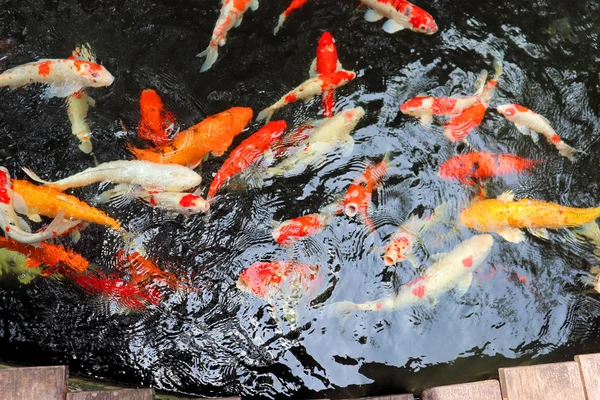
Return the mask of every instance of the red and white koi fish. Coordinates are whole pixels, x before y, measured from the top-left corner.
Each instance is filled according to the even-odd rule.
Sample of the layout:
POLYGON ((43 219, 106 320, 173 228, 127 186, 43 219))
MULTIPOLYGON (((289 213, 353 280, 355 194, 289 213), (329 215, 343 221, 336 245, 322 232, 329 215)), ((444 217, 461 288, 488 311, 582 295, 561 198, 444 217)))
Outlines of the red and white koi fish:
POLYGON ((90 185, 90 184, 103 182, 122 183, 137 185, 150 190, 169 191, 173 192, 182 191, 198 186, 201 182, 201 176, 189 168, 175 164, 159 164, 146 161, 134 160, 129 161, 119 160, 104 163, 63 179, 53 182, 44 181, 28 168, 23 168, 24 172, 34 180, 62 191, 66 189, 90 185))
POLYGON ((258 0, 222 0, 220 15, 213 31, 211 40, 207 49, 196 56, 199 57, 207 57, 199 72, 204 72, 211 68, 218 57, 218 46, 225 46, 228 31, 240 25, 243 19, 243 15, 249 8, 253 11, 257 10, 259 6, 258 0))
POLYGON ((274 35, 277 35, 281 27, 285 21, 293 11, 302 7, 308 0, 292 0, 291 4, 288 7, 279 17, 278 22, 274 30, 274 35))
POLYGON ((237 288, 242 291, 250 293, 266 300, 273 299, 282 293, 282 291, 306 293, 317 279, 319 275, 319 266, 292 262, 256 262, 242 272, 236 283, 237 288))
POLYGON ((260 158, 276 141, 280 139, 287 127, 286 121, 272 121, 246 139, 235 148, 227 159, 217 173, 210 186, 207 196, 208 200, 214 197, 222 185, 233 176, 246 169, 260 158))
POLYGON ((327 213, 314 213, 285 221, 281 223, 276 223, 272 235, 275 241, 280 244, 286 246, 294 243, 297 241, 320 232, 331 222, 332 215, 327 213))
POLYGON ((438 29, 436 22, 430 14, 413 4, 405 0, 360 0, 363 4, 370 8, 365 15, 365 19, 369 22, 376 22, 385 17, 389 19, 383 26, 384 31, 391 34, 404 29, 408 29, 413 31, 430 35, 436 33, 438 29))
POLYGON ((508 120, 514 123, 517 129, 524 135, 531 135, 534 142, 538 142, 539 138, 538 133, 542 134, 546 138, 548 142, 554 145, 561 155, 567 158, 571 161, 574 161, 574 154, 576 150, 564 142, 554 130, 551 126, 549 121, 544 117, 527 108, 517 104, 507 104, 497 107, 497 111, 501 114, 508 120))
POLYGON ((494 244, 493 236, 487 234, 474 236, 458 245, 444 257, 430 266, 423 275, 404 285, 400 290, 398 295, 358 304, 346 301, 332 304, 338 311, 349 312, 355 310, 366 310, 373 311, 392 310, 417 305, 426 302, 435 302, 439 296, 455 288, 461 293, 465 293, 471 284, 474 271, 486 260, 494 244))
POLYGON ((49 85, 45 94, 48 97, 66 97, 75 93, 86 87, 103 87, 111 85, 114 80, 114 78, 106 68, 101 65, 91 62, 74 59, 43 59, 38 61, 29 63, 9 69, 0 74, 0 87, 6 87, 15 88, 25 86, 32 83, 37 83, 49 85))
MULTIPOLYGON (((310 72, 310 76, 318 76, 330 74, 344 69, 338 59, 337 50, 333 36, 328 32, 324 32, 319 40, 317 50, 317 56, 311 65, 310 72)), ((334 101, 334 93, 335 87, 325 87, 321 95, 322 97, 323 115, 326 119, 333 115, 334 101)))
POLYGON ((41 231, 36 233, 31 233, 27 224, 22 221, 16 214, 13 207, 13 184, 8 170, 4 167, 0 167, 0 227, 8 237, 18 242, 27 244, 38 243, 61 235, 66 233, 76 226, 80 224, 81 220, 64 220, 64 210, 58 214, 51 224, 41 231))

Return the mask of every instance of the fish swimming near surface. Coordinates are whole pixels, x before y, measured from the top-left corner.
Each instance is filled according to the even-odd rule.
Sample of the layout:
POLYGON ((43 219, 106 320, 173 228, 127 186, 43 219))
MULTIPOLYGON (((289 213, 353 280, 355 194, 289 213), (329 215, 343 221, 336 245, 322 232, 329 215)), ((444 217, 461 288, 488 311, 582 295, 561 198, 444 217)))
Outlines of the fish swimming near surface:
POLYGON ((59 210, 53 222, 44 229, 35 233, 31 233, 29 226, 16 215, 14 205, 14 193, 13 189, 14 185, 8 170, 4 167, 0 167, 0 227, 9 238, 21 243, 29 244, 41 242, 65 234, 82 222, 79 220, 71 220, 65 219, 65 214, 64 210, 59 210))
POLYGON ((156 146, 163 146, 167 144, 171 141, 170 133, 174 132, 176 120, 174 114, 166 111, 163 105, 162 100, 156 91, 151 89, 147 89, 141 92, 139 103, 141 118, 138 127, 138 136, 142 139, 150 141, 156 146))
POLYGON ((176 274, 160 269, 152 260, 136 251, 128 253, 121 250, 117 252, 116 258, 117 268, 123 272, 127 271, 130 275, 130 281, 135 284, 142 285, 146 285, 152 282, 157 282, 166 285, 175 290, 183 289, 189 291, 193 291, 189 282, 182 278, 178 278, 176 274))
POLYGON ((292 0, 290 4, 286 9, 279 17, 278 22, 274 30, 274 35, 278 35, 277 34, 285 21, 289 16, 292 12, 302 7, 308 0, 292 0))
POLYGON ((526 229, 535 236, 548 238, 548 229, 553 230, 583 226, 589 223, 593 223, 600 215, 600 207, 590 208, 576 208, 563 206, 553 203, 539 200, 525 199, 515 200, 512 192, 507 192, 495 199, 487 199, 474 202, 460 213, 459 222, 466 227, 483 232, 494 232, 511 242, 518 243, 524 240, 525 236, 521 229, 526 229))
POLYGON ((566 144, 554 130, 551 126, 549 121, 544 117, 527 108, 517 104, 506 104, 497 107, 497 111, 501 114, 508 120, 514 123, 518 130, 525 135, 530 135, 535 143, 539 140, 538 133, 543 135, 549 143, 553 144, 562 156, 567 157, 570 161, 574 161, 574 153, 577 151, 572 147, 566 144))
POLYGON ((316 213, 290 219, 280 223, 275 223, 275 226, 272 235, 275 241, 279 244, 287 246, 292 244, 302 239, 316 234, 322 231, 332 220, 332 214, 326 213, 316 213))
POLYGON ((253 116, 252 108, 234 107, 215 115, 207 117, 203 121, 184 131, 179 132, 169 144, 150 149, 141 149, 129 145, 128 150, 138 159, 163 164, 177 164, 193 168, 197 167, 209 153, 217 157, 222 156, 230 146, 234 138, 244 130, 253 116))
POLYGON ((383 26, 384 31, 391 34, 404 29, 408 29, 415 32, 422 33, 430 35, 436 33, 438 30, 437 24, 432 16, 424 10, 405 0, 360 0, 364 5, 370 8, 365 15, 365 20, 369 22, 376 22, 384 18, 389 18, 383 26))
MULTIPOLYGON (((0 237, 0 247, 13 251, 19 252, 27 257, 26 266, 32 268, 36 268, 43 265, 47 267, 53 272, 60 267, 61 268, 80 273, 86 271, 89 266, 89 261, 79 254, 62 246, 43 242, 36 245, 30 245, 18 242, 9 238, 0 237)), ((41 273, 46 276, 50 273, 41 273)))
POLYGON ((240 25, 242 21, 244 13, 249 9, 256 11, 259 6, 258 0, 222 0, 220 15, 213 31, 210 43, 207 49, 196 56, 199 57, 207 57, 199 72, 204 72, 211 68, 218 58, 218 47, 226 45, 227 34, 229 30, 240 25))
POLYGON ((499 176, 519 173, 527 171, 538 165, 541 161, 521 158, 515 155, 509 154, 496 154, 485 152, 471 152, 459 155, 451 158, 440 166, 439 171, 439 175, 444 179, 452 179, 459 180, 463 185, 473 186, 484 180, 499 176))
POLYGON ((487 258, 490 253, 494 243, 493 237, 488 234, 474 236, 462 242, 440 259, 432 264, 421 276, 406 284, 402 287, 397 295, 363 303, 355 303, 347 301, 333 303, 330 307, 339 312, 347 313, 355 310, 386 311, 428 303, 435 303, 440 296, 455 288, 460 293, 465 293, 471 285, 473 274, 477 269, 487 258))
POLYGON ((75 59, 41 59, 41 60, 29 63, 9 69, 0 74, 0 87, 16 88, 25 86, 33 83, 37 83, 49 85, 44 94, 48 97, 66 97, 75 93, 87 87, 103 87, 111 85, 114 80, 114 78, 106 68, 101 65, 91 62, 75 59))
POLYGON ((163 191, 183 191, 198 186, 201 182, 201 176, 189 168, 174 164, 158 164, 146 161, 132 160, 128 161, 119 160, 104 163, 63 179, 54 182, 44 181, 27 168, 22 168, 32 179, 61 191, 66 189, 80 187, 102 182, 123 183, 142 186, 147 189, 153 189, 163 191))
POLYGON ((275 298, 283 292, 288 294, 296 293, 302 295, 308 292, 319 276, 319 266, 293 262, 275 261, 277 262, 256 262, 242 272, 236 283, 236 287, 242 291, 255 295, 268 301, 275 298))
POLYGON ((280 176, 285 174, 300 173, 309 165, 313 165, 322 161, 326 154, 338 148, 342 148, 342 155, 347 156, 352 152, 354 145, 354 141, 350 133, 355 127, 364 115, 364 109, 360 107, 339 112, 332 118, 323 120, 304 143, 303 148, 282 161, 277 165, 266 170, 266 173, 271 176, 280 176))
MULTIPOLYGON (((317 55, 312 64, 311 63, 310 74, 312 76, 327 75, 339 70, 343 70, 342 66, 338 58, 337 50, 333 36, 328 32, 324 32, 319 40, 317 50, 317 55)), ((321 96, 322 96, 323 116, 326 118, 333 116, 334 110, 334 93, 335 87, 325 87, 321 96)))
POLYGON ((234 149, 218 171, 210 185, 207 197, 209 199, 213 198, 221 187, 231 178, 243 171, 253 164, 271 148, 271 146, 279 140, 287 128, 285 121, 273 121, 263 127, 242 142, 234 149))

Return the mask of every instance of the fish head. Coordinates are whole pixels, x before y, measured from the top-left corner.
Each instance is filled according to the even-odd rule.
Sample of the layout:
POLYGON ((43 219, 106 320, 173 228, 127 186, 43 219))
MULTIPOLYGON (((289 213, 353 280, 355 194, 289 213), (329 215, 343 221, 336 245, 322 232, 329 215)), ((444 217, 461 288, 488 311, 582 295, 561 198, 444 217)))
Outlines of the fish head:
POLYGON ((290 235, 289 228, 289 223, 285 222, 284 222, 275 228, 272 233, 273 238, 278 244, 282 245, 286 245, 290 243, 289 239, 290 235))
POLYGON ((360 120, 364 115, 365 113, 364 109, 362 107, 359 107, 343 111, 342 114, 346 123, 346 125, 351 125, 354 127, 360 120))
POLYGON ((320 38, 318 43, 318 47, 319 51, 329 50, 328 47, 333 46, 334 46, 335 41, 333 37, 330 32, 326 31, 327 32, 324 32, 320 38))
POLYGON ((441 178, 446 179, 461 179, 469 176, 476 169, 473 162, 472 162, 466 157, 462 155, 452 157, 452 158, 442 164, 439 169, 439 174, 441 178))
POLYGON ((94 87, 103 87, 111 85, 113 83, 114 79, 113 75, 103 66, 99 64, 91 62, 78 60, 74 60, 77 71, 84 80, 87 81, 89 86, 94 87))
POLYGON ((163 106, 162 101, 160 97, 156 91, 151 89, 147 89, 141 92, 139 103, 140 101, 140 107, 142 111, 148 110, 149 111, 157 111, 162 110, 163 106))
POLYGON ((367 209, 370 202, 370 194, 367 189, 366 182, 363 181, 359 183, 354 183, 350 185, 344 198, 342 202, 342 206, 344 207, 344 213, 349 217, 353 217, 367 209))
POLYGON ((398 261, 406 259, 406 254, 410 246, 410 239, 406 235, 402 235, 397 237, 387 249, 383 257, 384 262, 386 266, 391 266, 395 265, 398 261))
POLYGON ((289 263, 277 262, 256 262, 243 271, 236 282, 236 287, 242 291, 253 294, 260 297, 265 297, 272 288, 272 286, 280 284, 282 279, 286 274, 286 268, 289 263))
POLYGON ((287 128, 286 122, 282 120, 272 121, 263 127, 264 131, 266 135, 265 139, 268 143, 272 143, 277 140, 279 140, 287 128))
POLYGON ((494 243, 493 237, 489 234, 482 234, 474 236, 467 240, 469 247, 471 255, 463 260, 463 265, 466 267, 475 268, 483 263, 490 253, 494 243))
POLYGON ((427 96, 417 96, 407 101, 400 106, 400 110, 403 114, 418 117, 424 112, 427 112, 430 107, 428 100, 431 98, 427 96))
POLYGON ((518 110, 515 104, 507 104, 505 105, 501 105, 496 108, 497 112, 509 119, 514 116, 518 113, 518 110))
POLYGON ((423 10, 416 7, 414 7, 409 22, 412 26, 412 30, 420 33, 429 34, 433 34, 438 31, 438 27, 434 19, 430 14, 423 10))
POLYGON ((183 195, 178 203, 186 213, 189 215, 208 212, 210 208, 210 203, 200 196, 191 193, 183 195))

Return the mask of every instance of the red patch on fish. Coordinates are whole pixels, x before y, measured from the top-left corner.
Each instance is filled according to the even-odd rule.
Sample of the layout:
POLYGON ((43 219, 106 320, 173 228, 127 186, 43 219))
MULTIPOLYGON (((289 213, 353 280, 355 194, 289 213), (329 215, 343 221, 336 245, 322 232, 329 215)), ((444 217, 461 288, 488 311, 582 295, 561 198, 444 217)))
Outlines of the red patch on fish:
POLYGON ((50 61, 46 61, 41 63, 40 63, 38 67, 38 74, 45 77, 49 75, 51 71, 51 63, 50 61))
POLYGON ((473 266, 473 256, 469 256, 469 257, 462 260, 462 263, 464 267, 469 268, 473 266))
POLYGON ((182 207, 187 207, 185 208, 192 207, 195 205, 195 200, 199 197, 193 194, 189 194, 183 197, 182 197, 179 203, 182 207))
POLYGON ((149 200, 152 205, 155 206, 157 205, 157 203, 154 197, 155 196, 150 196, 150 199, 149 200))
POLYGON ((552 143, 556 144, 562 142, 562 139, 556 134, 554 134, 551 138, 552 143))
POLYGON ((286 96, 285 95, 284 101, 287 103, 291 103, 296 101, 297 99, 297 97, 295 93, 291 93, 286 96))
POLYGON ((426 291, 426 287, 423 285, 417 287, 412 290, 412 294, 417 297, 422 299, 425 295, 426 291))
POLYGON ((10 202, 10 198, 8 192, 7 185, 10 179, 5 172, 0 172, 0 203, 9 204, 10 202))
POLYGON ((383 304, 381 303, 377 303, 376 306, 377 310, 381 310, 383 308, 383 304))

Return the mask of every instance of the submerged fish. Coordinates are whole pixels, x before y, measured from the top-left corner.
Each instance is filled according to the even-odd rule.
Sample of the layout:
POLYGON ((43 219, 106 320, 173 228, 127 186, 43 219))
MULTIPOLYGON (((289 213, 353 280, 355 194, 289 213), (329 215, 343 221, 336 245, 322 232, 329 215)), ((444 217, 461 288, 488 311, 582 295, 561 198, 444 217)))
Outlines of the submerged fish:
MULTIPOLYGON (((71 124, 72 134, 78 138, 80 142, 79 148, 84 153, 89 154, 93 151, 93 146, 91 141, 92 133, 90 128, 86 121, 88 111, 90 106, 94 107, 96 102, 92 99, 83 88, 67 97, 67 113, 71 124)), ((85 44, 75 49, 69 59, 86 61, 96 63, 96 58, 90 48, 89 44, 85 44)))
POLYGON ((215 156, 222 156, 230 146, 234 138, 244 130, 252 117, 253 113, 251 108, 235 107, 215 115, 206 118, 194 126, 177 134, 169 144, 151 149, 140 149, 129 145, 128 150, 138 159, 163 164, 178 164, 193 168, 199 165, 207 154, 215 156))
POLYGON ((274 240, 281 245, 289 245, 294 243, 297 241, 320 232, 329 224, 332 218, 332 215, 327 213, 314 213, 284 221, 280 223, 275 223, 275 227, 272 233, 274 240))
POLYGON ((408 29, 416 32, 428 34, 433 34, 437 32, 438 28, 436 23, 432 16, 424 10, 405 0, 360 0, 363 4, 370 8, 365 15, 365 20, 369 22, 376 22, 384 18, 389 18, 383 26, 384 31, 391 34, 404 29, 408 29))
POLYGON ((339 147, 342 147, 342 154, 349 155, 353 149, 354 141, 350 134, 360 120, 364 115, 364 110, 360 107, 340 112, 333 117, 325 120, 321 123, 304 143, 304 149, 300 150, 281 162, 277 165, 266 170, 267 174, 274 176, 282 175, 304 169, 307 166, 321 161, 325 154, 339 147))
POLYGON ((435 303, 440 296, 449 291, 456 288, 460 293, 465 293, 471 284, 474 271, 486 260, 494 244, 493 236, 487 234, 482 234, 470 238, 459 244, 440 260, 435 262, 421 276, 406 284, 402 287, 397 295, 359 304, 347 301, 331 304, 336 310, 346 312, 354 310, 365 310, 372 311, 393 310, 425 303, 435 303))
POLYGON ((439 171, 440 176, 445 179, 454 179, 459 180, 462 184, 472 186, 482 181, 496 176, 520 173, 529 170, 540 163, 542 161, 521 158, 515 155, 509 154, 495 154, 484 152, 469 152, 469 153, 458 155, 451 158, 440 166, 439 171))
POLYGON ((151 89, 145 89, 140 96, 140 110, 141 118, 138 127, 138 136, 143 139, 151 141, 156 146, 162 146, 167 144, 171 141, 170 132, 174 132, 175 122, 175 118, 173 114, 165 110, 161 99, 157 92, 151 89))
POLYGON ((247 292, 264 299, 269 300, 275 298, 283 292, 287 294, 301 294, 306 293, 317 278, 319 273, 319 266, 292 262, 256 262, 242 272, 236 283, 237 288, 242 291, 247 292))
POLYGON ((34 180, 62 191, 66 189, 90 185, 90 184, 103 182, 122 183, 138 185, 147 189, 170 191, 183 191, 198 186, 201 182, 201 176, 189 168, 174 164, 158 164, 146 161, 133 160, 129 161, 118 160, 104 163, 63 179, 53 182, 44 181, 29 169, 22 169, 34 180))
POLYGON ((293 11, 302 7, 308 0, 292 0, 290 4, 287 8, 279 17, 278 22, 274 30, 274 35, 277 35, 281 27, 285 21, 293 11))
POLYGON ((507 192, 495 199, 488 199, 475 202, 460 213, 459 220, 462 225, 483 232, 495 232, 507 240, 516 243, 521 242, 525 238, 524 234, 520 229, 526 228, 536 236, 548 238, 547 228, 553 230, 581 226, 591 222, 600 217, 600 207, 592 208, 576 208, 563 206, 553 203, 539 200, 523 199, 515 201, 513 193, 507 192))
POLYGON ((211 40, 207 49, 197 55, 197 57, 207 57, 199 72, 204 72, 211 68, 218 57, 218 47, 226 45, 227 34, 229 30, 240 25, 243 19, 243 15, 249 8, 253 11, 257 10, 259 6, 258 0, 222 0, 221 11, 212 34, 211 40))
POLYGON ((547 119, 523 106, 516 104, 508 104, 497 107, 497 111, 501 114, 508 120, 514 123, 517 129, 524 135, 530 135, 535 143, 539 140, 538 133, 542 134, 546 138, 548 142, 554 145, 561 155, 567 158, 571 161, 574 161, 574 154, 576 150, 564 142, 554 130, 547 119))
POLYGON ((38 61, 29 63, 9 69, 0 74, 0 87, 6 87, 15 88, 25 86, 32 83, 38 83, 50 85, 46 92, 46 97, 65 97, 73 94, 81 90, 86 87, 102 87, 111 85, 115 78, 101 65, 91 62, 74 59, 42 59, 38 61))
POLYGON ((0 237, 0 247, 21 253, 27 257, 26 267, 36 268, 45 264, 50 270, 54 270, 60 267, 80 273, 86 270, 89 266, 89 262, 85 258, 71 250, 65 248, 64 246, 51 244, 43 242, 35 246, 26 244, 20 243, 8 238, 0 237))
POLYGON ((189 282, 181 278, 178 278, 176 274, 160 269, 150 258, 142 256, 139 252, 126 253, 121 250, 117 252, 116 261, 118 269, 129 272, 131 278, 131 283, 141 285, 145 285, 151 282, 156 282, 164 284, 175 290, 183 289, 188 290, 192 290, 189 282))

